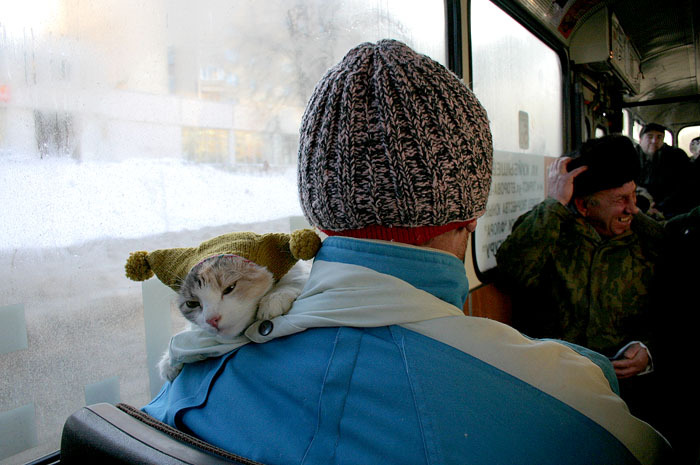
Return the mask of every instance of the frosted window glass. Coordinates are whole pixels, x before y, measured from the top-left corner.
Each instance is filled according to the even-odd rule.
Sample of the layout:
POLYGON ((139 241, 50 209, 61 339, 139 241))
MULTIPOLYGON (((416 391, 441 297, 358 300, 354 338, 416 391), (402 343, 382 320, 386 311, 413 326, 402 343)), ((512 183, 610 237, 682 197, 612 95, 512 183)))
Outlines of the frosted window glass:
POLYGON ((531 33, 488 0, 472 0, 471 6, 472 62, 473 90, 487 110, 491 124, 495 149, 500 150, 522 152, 539 155, 560 156, 563 149, 563 105, 561 64, 557 54, 531 33), (530 116, 528 129, 530 144, 526 149, 519 146, 519 112, 525 112, 530 116))
POLYGON ((146 404, 161 384, 154 366, 168 341, 168 333, 181 327, 163 308, 144 314, 141 285, 124 278, 124 264, 131 251, 196 245, 213 236, 233 231, 284 232, 302 224, 296 184, 296 163, 299 123, 309 95, 324 71, 360 42, 391 38, 400 40, 440 62, 446 63, 444 0, 163 0, 26 0, 4 2, 0 19, 0 203, 3 207, 0 235, 0 306, 22 305, 23 319, 14 311, 6 322, 26 324, 26 331, 14 331, 1 348, 0 373, 16 387, 1 390, 0 411, 11 411, 32 399, 37 411, 37 447, 7 459, 7 463, 22 463, 57 450, 65 416, 81 407, 86 399, 118 399, 138 407, 146 404))
POLYGON ((87 405, 104 402, 112 404, 118 404, 121 400, 120 394, 119 377, 112 377, 85 386, 85 401, 87 405))
POLYGON ((488 0, 471 0, 471 22, 473 91, 487 110, 493 136, 494 150, 494 175, 486 215, 478 222, 474 245, 478 269, 483 272, 496 267, 495 251, 510 232, 515 219, 544 198, 544 156, 561 156, 563 151, 563 92, 561 64, 557 54, 531 33, 488 0))
POLYGON ((0 411, 0 461, 5 459, 37 445, 36 416, 35 408, 33 404, 27 404, 9 411, 0 411))
POLYGON ((18 350, 27 349, 28 343, 25 318, 23 305, 9 305, 4 307, 0 307, 0 355, 18 350))

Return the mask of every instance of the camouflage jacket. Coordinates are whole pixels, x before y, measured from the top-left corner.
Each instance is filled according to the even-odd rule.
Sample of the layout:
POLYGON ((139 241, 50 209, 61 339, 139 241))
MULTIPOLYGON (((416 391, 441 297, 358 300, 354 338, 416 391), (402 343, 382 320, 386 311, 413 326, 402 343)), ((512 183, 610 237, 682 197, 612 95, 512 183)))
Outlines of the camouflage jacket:
POLYGON ((517 220, 511 233, 497 251, 498 269, 502 283, 513 294, 513 325, 528 336, 558 338, 588 347, 610 357, 629 341, 638 340, 648 344, 651 337, 651 291, 654 274, 660 255, 663 231, 661 226, 645 215, 639 213, 633 218, 631 231, 605 240, 587 223, 572 211, 553 199, 547 199, 517 220))

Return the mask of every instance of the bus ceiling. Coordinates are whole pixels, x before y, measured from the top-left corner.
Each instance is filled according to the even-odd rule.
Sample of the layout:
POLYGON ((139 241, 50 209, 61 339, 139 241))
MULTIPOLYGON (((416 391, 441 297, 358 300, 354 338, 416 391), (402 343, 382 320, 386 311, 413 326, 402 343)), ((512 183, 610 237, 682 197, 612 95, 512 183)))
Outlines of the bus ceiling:
POLYGON ((633 111, 646 122, 655 121, 676 128, 700 122, 700 3, 695 0, 677 0, 662 2, 655 0, 621 0, 617 1, 593 0, 498 0, 494 2, 518 10, 525 17, 534 17, 539 25, 570 50, 570 58, 576 70, 612 75, 619 84, 622 95, 620 105, 633 111))

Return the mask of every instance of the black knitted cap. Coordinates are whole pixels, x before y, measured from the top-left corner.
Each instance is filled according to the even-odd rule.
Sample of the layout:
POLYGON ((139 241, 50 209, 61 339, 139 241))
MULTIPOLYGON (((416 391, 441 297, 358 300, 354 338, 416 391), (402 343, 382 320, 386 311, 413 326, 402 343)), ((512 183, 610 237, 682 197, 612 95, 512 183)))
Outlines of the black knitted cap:
POLYGON ((298 164, 298 185, 303 212, 311 224, 328 233, 397 240, 414 244, 447 228, 478 217, 484 212, 491 181, 492 141, 486 112, 472 93, 454 74, 435 61, 394 40, 383 40, 375 44, 366 42, 353 49, 319 81, 309 101, 301 125, 298 164), (408 236, 420 235, 412 239, 397 235, 397 230, 408 236))
POLYGON ((640 138, 646 133, 650 131, 654 131, 659 132, 664 135, 667 128, 660 124, 656 123, 650 123, 646 125, 645 125, 640 132, 639 136, 640 138))
POLYGON ((639 157, 631 139, 621 135, 609 135, 601 138, 588 140, 584 143, 579 151, 578 156, 567 165, 567 170, 571 171, 581 166, 588 166, 588 169, 574 178, 574 197, 582 197, 603 190, 620 187, 630 181, 634 181, 638 178, 640 170, 639 157))

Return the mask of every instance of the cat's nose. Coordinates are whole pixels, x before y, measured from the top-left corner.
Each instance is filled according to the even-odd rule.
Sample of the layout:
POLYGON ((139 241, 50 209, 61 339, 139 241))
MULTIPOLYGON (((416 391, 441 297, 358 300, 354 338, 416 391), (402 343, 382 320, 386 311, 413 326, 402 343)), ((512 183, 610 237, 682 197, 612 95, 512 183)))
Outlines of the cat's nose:
POLYGON ((207 323, 214 328, 218 329, 218 325, 220 320, 221 320, 221 316, 220 315, 216 315, 206 320, 207 323))

